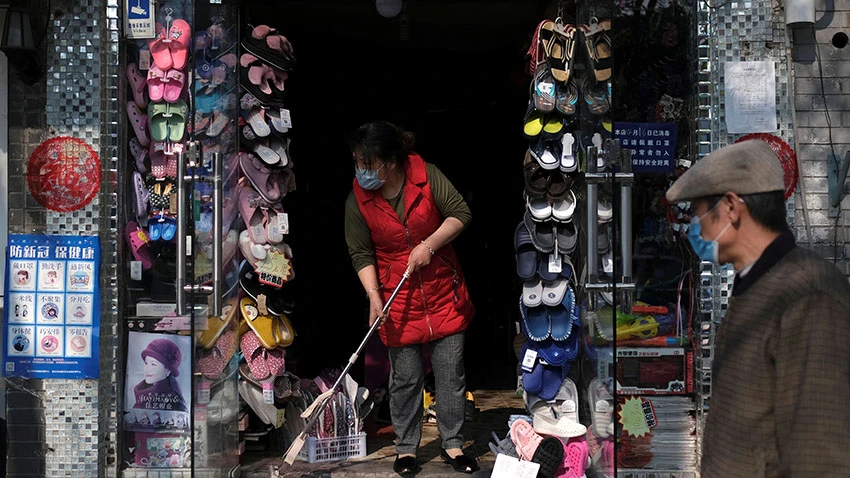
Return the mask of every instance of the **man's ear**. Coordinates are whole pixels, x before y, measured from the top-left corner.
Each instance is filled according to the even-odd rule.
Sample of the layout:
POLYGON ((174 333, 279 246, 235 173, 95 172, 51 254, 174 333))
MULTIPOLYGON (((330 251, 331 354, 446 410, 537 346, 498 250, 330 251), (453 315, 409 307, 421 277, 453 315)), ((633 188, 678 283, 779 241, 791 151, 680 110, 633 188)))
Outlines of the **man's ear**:
POLYGON ((744 201, 736 192, 728 191, 725 195, 725 199, 727 202, 727 206, 729 210, 730 218, 732 222, 737 222, 741 218, 742 212, 746 205, 744 201))

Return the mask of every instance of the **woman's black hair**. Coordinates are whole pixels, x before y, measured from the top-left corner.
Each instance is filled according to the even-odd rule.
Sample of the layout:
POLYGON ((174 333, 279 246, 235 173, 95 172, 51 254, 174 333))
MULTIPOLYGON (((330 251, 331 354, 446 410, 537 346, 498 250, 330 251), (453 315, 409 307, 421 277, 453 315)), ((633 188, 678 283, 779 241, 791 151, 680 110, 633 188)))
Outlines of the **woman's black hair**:
POLYGON ((351 152, 356 156, 360 158, 366 168, 372 169, 372 164, 377 161, 381 161, 401 163, 405 162, 415 143, 415 138, 413 134, 391 123, 384 121, 375 121, 361 125, 349 136, 348 141, 351 152))

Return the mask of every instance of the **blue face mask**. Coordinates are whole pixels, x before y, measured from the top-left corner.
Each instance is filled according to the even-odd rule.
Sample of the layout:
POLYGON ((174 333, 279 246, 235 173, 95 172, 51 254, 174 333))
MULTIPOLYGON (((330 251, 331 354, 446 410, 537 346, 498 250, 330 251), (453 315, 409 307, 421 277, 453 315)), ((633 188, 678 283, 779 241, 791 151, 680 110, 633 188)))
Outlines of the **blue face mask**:
POLYGON ((706 240, 701 237, 701 219, 708 215, 714 208, 714 206, 701 216, 692 218, 688 232, 688 239, 694 251, 701 260, 711 262, 716 265, 719 265, 718 250, 718 240, 729 228, 732 225, 731 222, 720 232, 714 240, 710 241, 706 240))
POLYGON ((366 190, 376 190, 381 188, 386 183, 386 179, 380 179, 378 173, 387 163, 383 163, 378 169, 372 170, 361 168, 355 168, 355 175, 359 185, 366 190))

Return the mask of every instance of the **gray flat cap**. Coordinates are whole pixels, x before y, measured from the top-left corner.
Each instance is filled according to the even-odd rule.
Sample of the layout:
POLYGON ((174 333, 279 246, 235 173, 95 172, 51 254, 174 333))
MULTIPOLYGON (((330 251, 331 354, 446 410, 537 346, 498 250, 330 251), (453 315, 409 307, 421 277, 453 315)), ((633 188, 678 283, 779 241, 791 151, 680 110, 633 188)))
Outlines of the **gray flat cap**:
POLYGON ((758 139, 753 139, 725 146, 716 150, 699 160, 672 185, 666 193, 666 199, 672 203, 715 195, 721 195, 729 191, 742 195, 785 190, 783 169, 776 154, 766 142, 758 139))

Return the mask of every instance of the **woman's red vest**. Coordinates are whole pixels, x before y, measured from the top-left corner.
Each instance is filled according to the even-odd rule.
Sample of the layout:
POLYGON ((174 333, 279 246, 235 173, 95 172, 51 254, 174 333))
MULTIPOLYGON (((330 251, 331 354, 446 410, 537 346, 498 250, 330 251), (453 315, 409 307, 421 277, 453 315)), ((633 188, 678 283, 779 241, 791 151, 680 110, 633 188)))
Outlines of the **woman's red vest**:
MULTIPOLYGON (((429 264, 413 274, 399 292, 390 308, 387 320, 379 330, 382 340, 389 348, 429 342, 465 330, 472 318, 474 311, 459 263, 452 247, 449 243, 438 250, 429 264)), ((353 190, 363 217, 370 230, 376 253, 378 278, 385 302, 400 280, 406 268, 411 250, 440 226, 443 219, 435 203, 427 178, 424 160, 415 153, 410 155, 405 171, 404 198, 404 222, 400 221, 397 213, 378 191, 363 190, 354 179, 353 190)))

